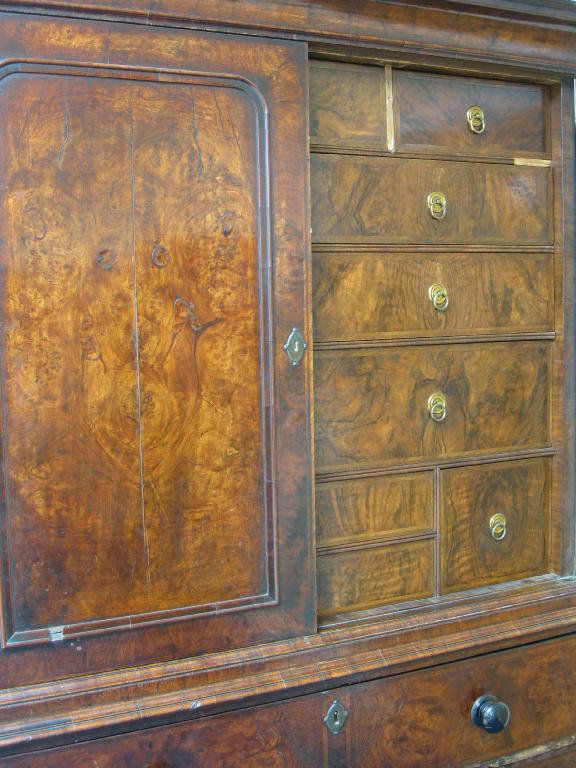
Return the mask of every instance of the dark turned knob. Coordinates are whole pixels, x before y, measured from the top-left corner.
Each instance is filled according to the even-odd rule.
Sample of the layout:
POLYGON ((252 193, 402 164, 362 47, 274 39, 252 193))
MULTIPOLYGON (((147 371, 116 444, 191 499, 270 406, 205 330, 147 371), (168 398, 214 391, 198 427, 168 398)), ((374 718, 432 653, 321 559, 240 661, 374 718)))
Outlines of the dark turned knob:
POLYGON ((498 733, 505 729, 508 725, 510 720, 510 709, 505 703, 498 700, 495 696, 489 695, 485 695, 478 698, 473 705, 471 711, 471 718, 473 723, 490 733, 498 733))

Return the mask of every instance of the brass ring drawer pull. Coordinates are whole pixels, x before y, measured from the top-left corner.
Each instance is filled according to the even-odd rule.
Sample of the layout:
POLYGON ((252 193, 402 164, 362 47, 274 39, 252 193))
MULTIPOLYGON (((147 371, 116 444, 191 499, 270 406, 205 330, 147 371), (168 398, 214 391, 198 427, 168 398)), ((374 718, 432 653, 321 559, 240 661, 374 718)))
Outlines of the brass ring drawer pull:
POLYGON ((449 302, 448 292, 445 286, 439 283, 437 283, 430 286, 428 293, 430 301, 431 301, 435 309, 440 312, 444 311, 448 308, 449 302))
POLYGON ((435 393, 428 398, 428 409, 430 417, 432 420, 438 423, 442 422, 446 418, 447 412, 446 397, 440 393, 435 393))
POLYGON ((480 134, 484 132, 485 128, 485 116, 483 110, 477 106, 471 106, 467 112, 467 119, 468 125, 471 131, 476 134, 480 134))
POLYGON ((433 192, 428 195, 427 202, 429 211, 432 217, 437 220, 441 220, 445 218, 447 209, 447 203, 445 195, 439 192, 433 192))
POLYGON ((505 515, 501 514, 496 514, 491 517, 489 524, 490 530, 492 538, 497 541, 501 541, 505 538, 507 531, 507 521, 505 515))

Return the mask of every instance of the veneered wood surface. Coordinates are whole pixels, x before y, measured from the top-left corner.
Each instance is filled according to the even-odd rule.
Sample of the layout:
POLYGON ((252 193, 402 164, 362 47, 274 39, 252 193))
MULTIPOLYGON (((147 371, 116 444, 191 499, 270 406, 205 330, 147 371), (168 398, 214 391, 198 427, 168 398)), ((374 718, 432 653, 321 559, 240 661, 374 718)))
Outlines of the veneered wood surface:
POLYGON ((294 369, 281 346, 293 326, 308 330, 307 275, 305 71, 304 46, 177 31, 141 29, 1 14, 0 59, 22 61, 18 68, 6 64, 0 97, 4 106, 3 135, 4 314, 3 409, 7 488, 3 523, 7 530, 3 584, 6 640, 12 643, 43 641, 45 645, 0 653, 0 680, 7 686, 170 659, 314 631, 307 360, 294 369), (69 640, 93 630, 107 630, 107 636, 69 640), (195 612, 203 613, 190 625, 180 619, 195 612))
POLYGON ((394 106, 396 147, 401 151, 429 151, 454 155, 513 158, 520 157, 540 158, 549 156, 548 141, 548 91, 543 86, 485 80, 394 70, 394 106), (472 132, 467 121, 467 110, 473 106, 481 108, 485 115, 485 131, 479 134, 472 132))
POLYGON ((387 147, 386 87, 384 69, 378 67, 318 61, 311 61, 309 69, 310 115, 310 135, 312 145, 323 145, 367 148, 377 151, 385 151, 387 147))
MULTIPOLYGON (((4 759, 4 768, 84 768, 93 764, 105 768, 202 768, 280 766, 284 768, 379 768, 390 765, 398 768, 459 768, 480 762, 488 768, 491 760, 571 735, 576 731, 573 693, 576 682, 576 641, 572 636, 380 680, 345 687, 312 696, 197 721, 136 732, 94 742, 4 759), (488 734, 470 722, 470 708, 478 696, 491 693, 507 703, 512 713, 509 727, 499 734, 488 734), (322 720, 335 697, 348 709, 348 718, 339 736, 330 736, 322 720)), ((572 764, 550 757, 553 768, 572 764)))
POLYGON ((268 329, 259 327, 259 282, 266 256, 259 252, 258 158, 255 154, 258 112, 242 90, 209 85, 134 83, 101 79, 17 75, 5 81, 1 98, 12 119, 3 123, 5 197, 2 229, 8 245, 4 263, 4 398, 12 616, 14 632, 244 599, 252 602, 268 592, 267 476, 264 464, 271 439, 262 432, 267 382, 259 357, 268 329))
POLYGON ((543 458, 443 470, 440 474, 441 512, 441 592, 451 592, 514 579, 519 579, 548 572, 550 553, 550 459, 543 458), (503 514, 506 519, 506 536, 498 542, 491 537, 489 523, 494 514, 503 514))
POLYGON ((554 327, 554 289, 553 256, 545 253, 401 253, 377 252, 316 252, 313 258, 314 292, 314 329, 316 342, 353 341, 377 339, 552 331, 554 327), (449 301, 446 311, 436 311, 429 297, 429 287, 439 283, 447 289, 449 301))
POLYGON ((121 8, 114 0, 28 0, 12 0, 6 6, 30 10, 45 9, 134 19, 149 24, 187 24, 201 28, 254 29, 260 33, 315 40, 321 39, 343 44, 375 45, 407 55, 415 52, 438 56, 464 58, 467 69, 495 63, 532 66, 539 70, 555 70, 571 74, 576 72, 576 21, 570 0, 523 2, 512 0, 405 0, 401 3, 383 3, 378 0, 355 0, 353 14, 348 0, 292 0, 288 6, 284 0, 246 0, 241 5, 235 0, 203 0, 202 4, 191 5, 189 0, 123 0, 121 8))
POLYGON ((317 547, 335 546, 347 543, 355 543, 402 535, 412 535, 432 530, 434 526, 434 485, 432 471, 381 477, 320 483, 316 484, 316 527, 317 547))
POLYGON ((576 676, 576 642, 571 638, 460 662, 435 669, 353 687, 341 700, 350 712, 350 718, 342 735, 347 743, 347 768, 377 768, 389 765, 398 768, 457 768, 478 760, 488 767, 490 759, 573 734, 576 729, 576 716, 572 702, 576 676), (511 720, 507 729, 498 734, 489 734, 470 722, 470 708, 477 697, 484 694, 495 695, 510 706, 511 720))
POLYGON ((318 472, 325 473, 401 464, 480 452, 545 447, 549 442, 550 345, 544 342, 497 343, 388 349, 367 349, 317 352, 315 356, 315 455, 318 472), (447 403, 447 415, 442 423, 433 422, 428 413, 428 398, 435 393, 444 393, 447 403))
POLYGON ((326 553, 319 556, 317 562, 318 613, 320 618, 330 615, 365 609, 379 605, 428 597, 434 593, 434 545, 432 541, 426 540, 355 549, 347 551, 326 553))
POLYGON ((312 236, 315 243, 462 244, 483 245, 545 245, 553 243, 554 238, 551 214, 552 179, 549 168, 450 162, 396 158, 348 157, 327 154, 312 156, 312 236), (428 210, 427 200, 430 193, 442 193, 448 201, 445 219, 435 220, 428 210))
POLYGON ((206 718, 196 722, 163 727, 70 747, 1 760, 3 768, 94 768, 206 768, 315 768, 328 767, 325 744, 329 735, 322 721, 333 699, 321 694, 279 704, 248 709, 241 712, 206 718))

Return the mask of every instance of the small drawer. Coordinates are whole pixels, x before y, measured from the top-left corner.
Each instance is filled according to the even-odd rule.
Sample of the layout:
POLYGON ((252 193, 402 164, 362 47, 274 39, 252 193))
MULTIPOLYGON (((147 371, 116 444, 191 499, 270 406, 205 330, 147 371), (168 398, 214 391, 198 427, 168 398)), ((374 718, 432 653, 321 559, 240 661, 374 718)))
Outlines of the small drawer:
MULTIPOLYGON (((387 765, 396 768, 490 768, 493 760, 546 744, 551 745, 576 733, 576 710, 574 706, 574 692, 576 688, 576 639, 572 637, 503 651, 434 668, 358 685, 338 693, 338 698, 350 713, 344 728, 338 737, 347 768, 380 768, 387 765), (471 711, 475 702, 483 695, 492 695, 510 709, 509 725, 499 733, 490 733, 472 722, 471 711)), ((543 762, 543 766, 572 766, 576 763, 550 757, 551 763, 543 762)), ((502 765, 517 765, 514 759, 502 765)), ((539 765, 537 760, 525 765, 539 765)))
POLYGON ((342 156, 327 154, 312 156, 312 233, 314 243, 333 244, 442 244, 465 245, 549 245, 553 243, 553 218, 551 214, 552 172, 550 168, 481 163, 422 160, 387 157, 342 156))
POLYGON ((364 469, 487 452, 543 447, 549 444, 548 404, 551 346, 549 342, 525 341, 458 345, 318 351, 315 356, 315 455, 318 472, 325 473, 364 469))
POLYGON ((452 155, 498 158, 528 158, 541 159, 549 156, 548 135, 548 90, 545 86, 513 83, 394 70, 393 87, 396 147, 399 151, 428 152, 452 155))
POLYGON ((402 536, 422 534, 432 531, 434 527, 434 485, 432 471, 320 483, 316 484, 316 531, 318 548, 322 548, 402 536))
POLYGON ((446 593, 543 574, 549 572, 549 534, 550 522, 549 481, 550 459, 541 458, 443 470, 441 474, 441 591, 446 593))
POLYGON ((434 543, 431 539, 325 553, 319 556, 317 562, 317 586, 318 614, 320 618, 337 614, 366 609, 384 604, 430 597, 434 594, 434 543))
POLYGON ((386 100, 384 71, 379 67, 318 61, 311 61, 309 71, 310 109, 310 135, 312 147, 320 145, 337 147, 360 148, 382 151, 386 149, 387 141, 386 100))
POLYGON ((378 252, 317 252, 314 256, 314 318, 315 340, 321 342, 372 340, 389 338, 472 335, 524 332, 544 332, 553 330, 553 259, 551 254, 531 253, 492 254, 488 253, 421 254, 378 252))

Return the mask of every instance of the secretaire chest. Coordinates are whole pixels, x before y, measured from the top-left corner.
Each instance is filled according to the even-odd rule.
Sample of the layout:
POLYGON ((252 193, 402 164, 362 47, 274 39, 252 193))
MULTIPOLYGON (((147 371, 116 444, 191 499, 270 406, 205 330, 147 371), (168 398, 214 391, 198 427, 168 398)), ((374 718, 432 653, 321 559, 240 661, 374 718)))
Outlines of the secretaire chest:
POLYGON ((366 0, 357 4, 274 0, 126 3, 21 0, 0 6, 0 391, 2 432, 0 706, 0 764, 9 768, 73 766, 364 768, 501 768, 505 766, 570 766, 576 753, 576 719, 573 711, 576 614, 574 478, 574 93, 576 14, 572 4, 481 0, 366 0))

